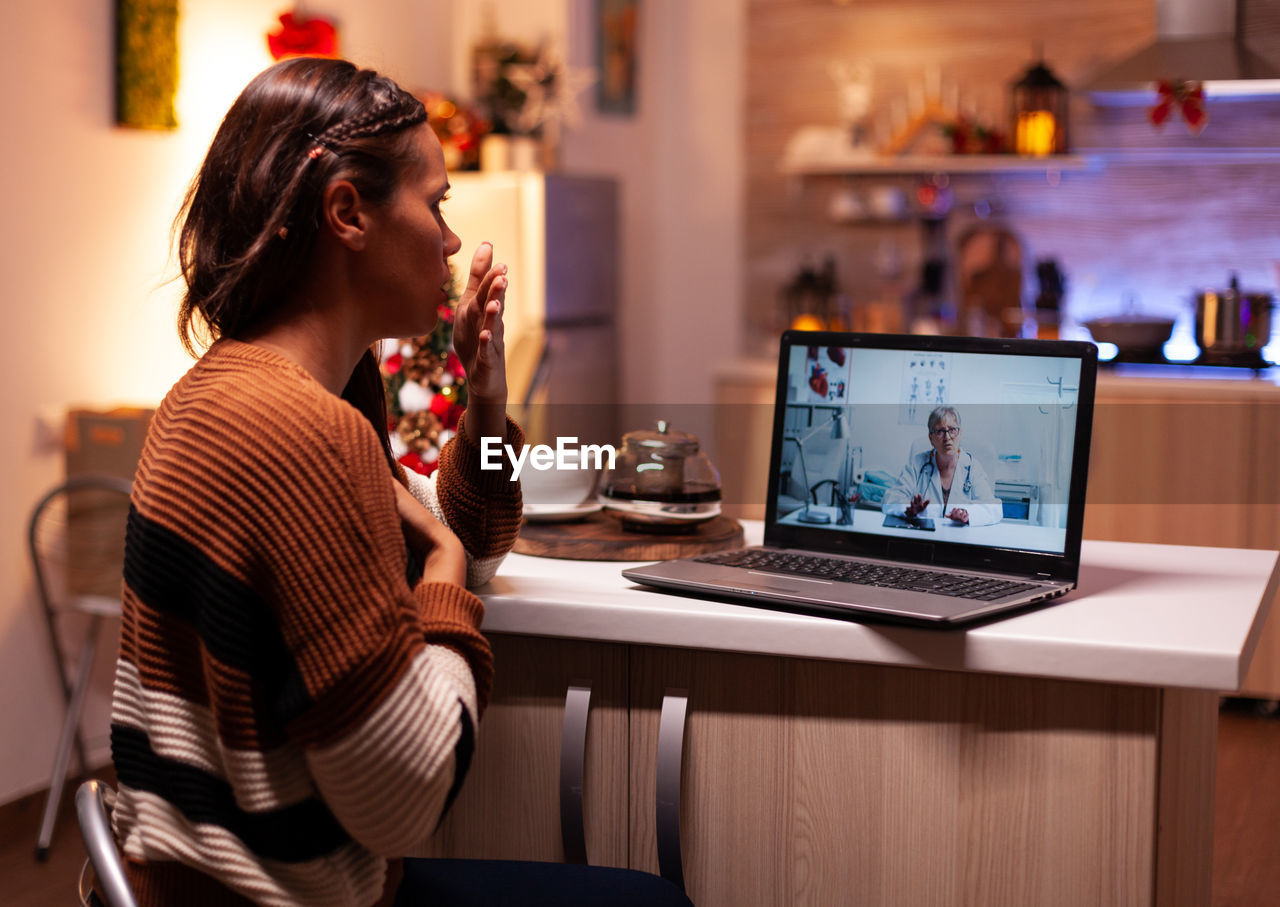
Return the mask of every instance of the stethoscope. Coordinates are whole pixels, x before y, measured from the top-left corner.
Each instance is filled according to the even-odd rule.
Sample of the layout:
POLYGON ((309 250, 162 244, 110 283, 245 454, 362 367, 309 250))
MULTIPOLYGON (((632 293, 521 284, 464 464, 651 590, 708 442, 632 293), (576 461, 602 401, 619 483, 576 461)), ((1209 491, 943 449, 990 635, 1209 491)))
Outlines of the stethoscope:
MULTIPOLYGON (((973 460, 972 455, 966 451, 965 454, 968 458, 966 469, 966 477, 962 485, 962 489, 964 497, 971 497, 973 487, 971 479, 971 473, 973 460)), ((926 477, 925 471, 928 470, 928 478, 931 479, 936 470, 934 464, 935 452, 931 450, 927 458, 918 471, 917 481, 926 477)))

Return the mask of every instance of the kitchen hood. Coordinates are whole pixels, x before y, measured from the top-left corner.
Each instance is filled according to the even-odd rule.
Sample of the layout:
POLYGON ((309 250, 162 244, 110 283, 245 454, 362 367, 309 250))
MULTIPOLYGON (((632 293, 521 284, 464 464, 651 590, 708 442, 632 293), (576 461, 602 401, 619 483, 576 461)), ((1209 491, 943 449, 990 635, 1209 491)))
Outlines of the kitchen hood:
POLYGON ((1239 38, 1236 0, 1156 0, 1157 37, 1155 42, 1112 66, 1082 86, 1096 105, 1123 105, 1153 102, 1155 84, 1164 80, 1201 81, 1207 99, 1280 97, 1280 67, 1248 50, 1239 38))

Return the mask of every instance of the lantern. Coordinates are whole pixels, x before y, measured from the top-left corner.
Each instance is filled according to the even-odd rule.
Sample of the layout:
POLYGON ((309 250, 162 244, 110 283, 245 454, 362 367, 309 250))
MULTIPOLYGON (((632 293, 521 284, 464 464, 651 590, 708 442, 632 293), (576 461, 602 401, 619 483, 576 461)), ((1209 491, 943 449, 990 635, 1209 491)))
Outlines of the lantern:
POLYGON ((1012 87, 1012 129, 1014 140, 1014 149, 1018 154, 1036 156, 1065 153, 1067 149, 1068 91, 1041 60, 1029 69, 1012 87))

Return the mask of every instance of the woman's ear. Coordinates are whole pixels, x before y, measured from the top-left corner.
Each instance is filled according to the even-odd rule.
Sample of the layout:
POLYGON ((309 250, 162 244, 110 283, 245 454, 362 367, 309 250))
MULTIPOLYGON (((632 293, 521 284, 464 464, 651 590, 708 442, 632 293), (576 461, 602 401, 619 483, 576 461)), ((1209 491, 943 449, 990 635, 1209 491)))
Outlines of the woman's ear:
POLYGON ((360 195, 355 186, 348 180, 335 180, 325 187, 322 199, 322 223, 338 241, 353 251, 362 251, 367 240, 368 215, 360 195))

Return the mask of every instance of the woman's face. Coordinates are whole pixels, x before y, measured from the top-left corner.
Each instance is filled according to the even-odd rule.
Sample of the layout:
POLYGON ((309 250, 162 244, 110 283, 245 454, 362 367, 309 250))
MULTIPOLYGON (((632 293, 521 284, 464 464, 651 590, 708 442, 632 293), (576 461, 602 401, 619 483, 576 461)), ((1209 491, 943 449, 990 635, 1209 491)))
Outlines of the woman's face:
POLYGON ((949 413, 944 413, 940 419, 929 431, 930 442, 937 454, 943 456, 950 456, 955 454, 959 448, 960 429, 954 416, 949 413))
POLYGON ((440 207, 449 187, 441 146, 433 131, 425 124, 415 128, 421 162, 404 173, 392 198, 383 206, 372 210, 367 278, 370 284, 371 315, 376 308, 376 337, 406 337, 429 333, 436 325, 438 308, 447 302, 451 276, 448 259, 459 251, 462 242, 446 224, 440 207))

